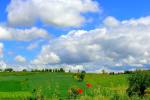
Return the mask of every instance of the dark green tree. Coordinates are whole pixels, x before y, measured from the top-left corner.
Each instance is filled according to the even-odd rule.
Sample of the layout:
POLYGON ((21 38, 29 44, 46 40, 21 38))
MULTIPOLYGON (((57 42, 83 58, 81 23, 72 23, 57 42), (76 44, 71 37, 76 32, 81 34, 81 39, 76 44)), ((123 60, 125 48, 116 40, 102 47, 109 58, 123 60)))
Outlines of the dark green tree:
POLYGON ((7 71, 6 67, 4 70, 7 71))
POLYGON ((48 69, 45 69, 45 72, 48 72, 48 69))
POLYGON ((86 75, 82 73, 82 74, 79 75, 79 76, 82 80, 82 82, 85 76, 86 75))
POLYGON ((59 72, 60 72, 59 68, 58 71, 59 72))
POLYGON ((105 70, 103 69, 102 68, 102 73, 105 74, 105 70))
POLYGON ((45 72, 43 68, 42 71, 43 72, 45 72))
POLYGON ((31 69, 31 72, 34 72, 34 69, 31 69))
POLYGON ((66 71, 62 68, 60 68, 60 72, 64 72, 66 71))
POLYGON ((52 69, 49 69, 49 72, 52 72, 52 69))
POLYGON ((69 74, 71 72, 69 69, 69 74))
POLYGON ((35 69, 35 72, 38 72, 38 69, 35 69))
POLYGON ((24 72, 27 72, 27 70, 25 69, 21 70, 24 72))
POLYGON ((81 73, 87 73, 85 71, 81 71, 81 73))
POLYGON ((57 68, 56 67, 55 72, 57 72, 57 68))
POLYGON ((127 79, 129 82, 129 87, 126 91, 129 97, 133 96, 133 94, 134 96, 136 92, 137 93, 139 97, 143 97, 145 94, 145 92, 144 92, 146 88, 150 86, 150 74, 147 72, 145 72, 141 69, 136 69, 136 70, 132 72, 132 73, 127 79))
POLYGON ((53 71, 54 72, 55 72, 54 68, 53 71))
POLYGON ((1 68, 0 71, 3 71, 1 68))

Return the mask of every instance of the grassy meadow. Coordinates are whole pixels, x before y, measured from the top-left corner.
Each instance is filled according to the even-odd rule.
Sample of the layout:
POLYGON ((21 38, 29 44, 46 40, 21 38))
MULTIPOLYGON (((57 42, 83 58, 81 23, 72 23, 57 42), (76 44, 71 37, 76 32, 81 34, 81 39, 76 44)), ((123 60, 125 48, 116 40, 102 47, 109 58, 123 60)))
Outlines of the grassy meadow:
POLYGON ((46 98, 46 100, 49 100, 55 97, 54 96, 53 94, 57 94, 57 97, 60 98, 65 99, 65 97, 68 97, 68 91, 71 86, 75 85, 84 91, 79 95, 81 96, 85 96, 83 95, 89 96, 94 99, 96 92, 100 92, 100 94, 104 96, 105 99, 109 100, 109 98, 113 93, 117 93, 117 91, 125 91, 128 87, 128 82, 126 78, 130 75, 129 74, 123 75, 125 74, 115 75, 96 74, 92 73, 85 73, 85 77, 83 81, 84 82, 78 82, 78 80, 74 78, 74 75, 78 73, 68 73, 48 72, 1 72, 0 75, 0 99, 9 100, 14 100, 12 99, 19 100, 26 100, 23 98, 28 97, 35 97, 39 92, 44 94, 44 95, 46 98), (89 84, 91 84, 91 87, 86 87, 87 82, 89 84), (33 88, 36 89, 35 93, 31 93, 33 92, 33 88), (38 91, 41 87, 42 91, 38 91), (97 91, 99 90, 95 90, 99 88, 101 90, 97 91))

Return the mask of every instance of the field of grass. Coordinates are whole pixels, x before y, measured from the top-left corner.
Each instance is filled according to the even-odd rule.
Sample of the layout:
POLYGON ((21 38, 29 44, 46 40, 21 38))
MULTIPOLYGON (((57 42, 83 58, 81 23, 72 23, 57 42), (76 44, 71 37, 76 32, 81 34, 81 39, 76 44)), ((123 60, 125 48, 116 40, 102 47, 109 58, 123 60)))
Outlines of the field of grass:
POLYGON ((58 94, 55 92, 55 88, 59 88, 56 90, 59 92, 58 97, 62 97, 63 98, 68 97, 68 91, 71 86, 75 85, 82 89, 83 91, 82 95, 86 95, 85 94, 91 97, 93 97, 95 96, 94 91, 94 89, 99 87, 100 85, 100 90, 101 94, 105 96, 106 98, 112 95, 105 92, 117 93, 116 92, 121 90, 125 91, 128 87, 128 82, 126 78, 129 76, 127 75, 108 75, 89 73, 85 73, 85 80, 84 78, 83 82, 78 82, 78 80, 74 78, 74 75, 78 73, 66 73, 40 72, 21 72, 17 73, 17 72, 6 73, 2 72, 4 73, 0 73, 0 98, 10 99, 10 100, 14 98, 22 98, 26 96, 31 97, 35 97, 33 96, 37 95, 37 90, 38 92, 40 85, 41 87, 43 92, 47 99, 53 98, 53 93, 58 94), (86 87, 87 82, 88 83, 91 84, 91 87, 86 87), (31 93, 33 92, 33 88, 37 89, 36 90, 35 93, 31 93), (27 81, 25 80, 28 79, 27 81), (56 85, 57 83, 57 87, 56 85))

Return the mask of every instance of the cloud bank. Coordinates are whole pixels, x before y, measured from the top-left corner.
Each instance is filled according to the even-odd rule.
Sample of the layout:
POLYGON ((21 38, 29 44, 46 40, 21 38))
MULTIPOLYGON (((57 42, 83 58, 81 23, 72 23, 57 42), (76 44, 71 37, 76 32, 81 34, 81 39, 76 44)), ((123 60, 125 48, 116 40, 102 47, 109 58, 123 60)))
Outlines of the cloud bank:
MULTIPOLYGON (((74 31, 76 30, 70 31, 67 35, 63 35, 58 38, 48 41, 51 43, 48 45, 42 46, 42 50, 32 62, 32 64, 56 64, 56 62, 61 65, 64 64, 70 68, 74 69, 70 66, 76 65, 81 65, 84 67, 83 68, 88 65, 85 64, 94 64, 90 66, 95 66, 95 70, 99 71, 98 65, 102 67, 103 65, 109 72, 111 68, 112 69, 115 69, 124 66, 128 65, 132 69, 136 67, 144 67, 143 63, 144 64, 149 64, 150 60, 150 52, 149 48, 150 48, 149 44, 150 40, 149 41, 150 35, 150 23, 146 23, 150 21, 150 17, 148 16, 144 18, 134 19, 132 19, 127 21, 123 21, 121 22, 114 18, 117 22, 121 23, 116 27, 108 27, 98 28, 90 31, 80 30, 74 31), (36 63, 41 61, 41 58, 44 59, 43 63, 36 63), (54 58, 57 62, 49 60, 54 58), (56 55, 54 56, 50 56, 50 54, 56 55), (59 58, 59 60, 57 59, 55 58, 59 58), (108 68, 105 66, 109 66, 108 68)), ((104 20, 111 18, 109 17, 104 20)))
POLYGON ((7 15, 8 21, 8 25, 11 26, 27 26, 34 25, 36 21, 38 18, 46 25, 61 27, 78 27, 82 25, 82 23, 86 22, 86 20, 85 18, 81 13, 83 14, 89 12, 102 12, 101 8, 100 10, 99 7, 98 2, 90 0, 73 0, 75 1, 69 0, 30 0, 11 0, 11 2, 7 7, 6 11, 8 12, 8 17, 7 15))

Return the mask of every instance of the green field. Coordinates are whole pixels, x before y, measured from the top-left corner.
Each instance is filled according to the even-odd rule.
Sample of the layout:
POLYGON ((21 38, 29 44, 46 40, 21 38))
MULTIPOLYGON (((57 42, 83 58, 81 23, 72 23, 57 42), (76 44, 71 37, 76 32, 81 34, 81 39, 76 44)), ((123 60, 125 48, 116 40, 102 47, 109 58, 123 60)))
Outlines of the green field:
POLYGON ((16 72, 7 73, 3 72, 4 73, 0 73, 0 98, 2 99, 6 99, 10 100, 14 98, 19 99, 20 97, 20 99, 26 96, 31 97, 35 97, 33 96, 37 95, 37 91, 39 88, 39 86, 42 86, 43 93, 48 97, 45 98, 49 99, 52 98, 53 94, 55 91, 56 84, 58 83, 58 93, 59 91, 58 97, 62 97, 63 98, 68 97, 68 91, 70 87, 71 86, 76 85, 85 92, 82 93, 82 95, 84 95, 86 91, 87 96, 88 95, 92 97, 94 97, 94 93, 92 94, 91 95, 91 90, 99 87, 98 86, 102 87, 101 88, 101 92, 104 96, 108 96, 110 95, 106 94, 106 89, 109 89, 110 91, 117 92, 113 90, 115 90, 119 91, 121 89, 127 89, 128 85, 128 82, 126 78, 129 76, 127 75, 109 75, 85 73, 85 78, 83 82, 77 82, 79 81, 72 76, 76 74, 74 73, 65 73, 47 72, 20 72, 19 74, 16 72), (92 85, 90 88, 85 86, 88 83, 92 85), (35 93, 31 93, 33 92, 33 88, 37 89, 35 93), (27 77, 29 79, 26 81, 27 77), (51 86, 50 87, 50 88, 47 87, 51 86))

